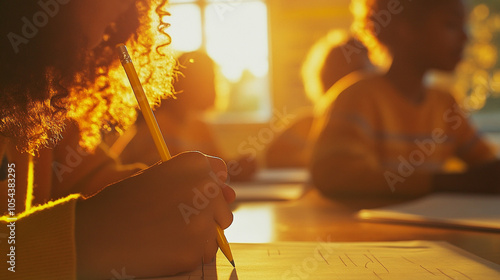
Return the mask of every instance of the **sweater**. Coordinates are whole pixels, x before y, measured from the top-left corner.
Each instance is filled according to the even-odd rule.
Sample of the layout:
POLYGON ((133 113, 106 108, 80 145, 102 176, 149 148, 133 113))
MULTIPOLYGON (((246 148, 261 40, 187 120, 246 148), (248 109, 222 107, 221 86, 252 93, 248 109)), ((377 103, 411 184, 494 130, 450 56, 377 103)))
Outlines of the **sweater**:
POLYGON ((370 195, 395 193, 405 195, 418 195, 430 192, 432 173, 446 171, 446 163, 453 158, 458 158, 468 165, 475 165, 495 159, 495 154, 467 119, 467 117, 450 93, 435 89, 427 89, 423 101, 417 104, 408 100, 382 75, 374 75, 357 82, 341 92, 333 103, 325 117, 325 124, 315 145, 311 165, 312 177, 315 184, 325 193, 364 194, 370 195))

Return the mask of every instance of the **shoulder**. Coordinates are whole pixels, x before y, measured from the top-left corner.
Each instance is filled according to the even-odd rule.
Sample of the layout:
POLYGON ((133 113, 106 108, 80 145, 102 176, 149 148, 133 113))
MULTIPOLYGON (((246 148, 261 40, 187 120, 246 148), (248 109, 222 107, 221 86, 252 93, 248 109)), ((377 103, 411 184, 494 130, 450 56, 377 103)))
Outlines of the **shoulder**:
POLYGON ((352 104, 358 104, 355 106, 361 106, 361 104, 374 104, 375 100, 380 98, 380 94, 385 92, 389 89, 387 83, 383 77, 379 74, 372 74, 361 77, 362 78, 352 83, 340 91, 334 103, 337 104, 333 106, 340 106, 352 104))
POLYGON ((343 89, 339 96, 342 95, 344 99, 348 95, 359 98, 364 96, 365 98, 374 96, 379 91, 384 91, 388 85, 384 77, 379 74, 370 74, 362 77, 356 81, 351 83, 351 84, 343 89))

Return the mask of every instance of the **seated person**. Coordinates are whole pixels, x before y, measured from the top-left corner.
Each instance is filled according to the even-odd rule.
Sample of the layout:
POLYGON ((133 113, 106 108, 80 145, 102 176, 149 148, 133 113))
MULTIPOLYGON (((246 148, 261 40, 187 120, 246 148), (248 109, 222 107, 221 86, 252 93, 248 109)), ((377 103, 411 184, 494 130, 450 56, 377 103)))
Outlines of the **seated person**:
POLYGON ((128 121, 132 121, 136 109, 125 105, 125 91, 114 91, 125 77, 114 48, 118 42, 127 42, 143 63, 137 65, 155 67, 148 86, 164 85, 164 94, 169 92, 169 78, 155 73, 169 73, 174 61, 154 50, 165 42, 152 31, 150 14, 163 20, 165 1, 158 3, 141 0, 74 0, 70 1, 0 1, 0 29, 2 34, 9 34, 0 41, 0 140, 0 197, 2 210, 1 227, 15 233, 15 243, 0 242, 1 279, 110 279, 113 271, 126 268, 126 272, 139 278, 158 277, 188 271, 214 258, 218 247, 216 240, 217 224, 225 229, 233 219, 228 205, 234 198, 234 192, 224 184, 227 174, 224 161, 195 152, 185 153, 130 176, 126 173, 118 174, 113 160, 97 151, 91 163, 81 148, 74 143, 79 142, 90 151, 98 145, 101 128, 112 124, 125 127, 128 121), (206 204, 200 207, 192 201, 196 193, 206 191, 208 185, 212 188, 206 204), (81 190, 94 183, 100 185, 111 184, 92 196, 83 194, 81 190), (50 11, 58 15, 49 17, 43 26, 35 25, 29 20, 42 20, 43 16, 27 17, 50 11), (50 150, 61 139, 65 124, 74 126, 66 132, 63 146, 50 150), (57 166, 65 165, 67 173, 50 172, 57 166), (122 71, 119 78, 110 77, 118 70, 122 71), (107 172, 105 178, 98 172, 107 172), (181 209, 193 209, 189 213, 181 209))
POLYGON ((465 18, 465 8, 461 0, 436 1, 426 0, 400 3, 400 13, 393 14, 391 23, 378 30, 375 16, 388 6, 389 0, 361 1, 365 7, 366 13, 357 15, 360 26, 364 27, 360 33, 372 36, 391 53, 393 60, 387 73, 370 75, 347 88, 336 98, 325 118, 325 125, 314 148, 311 169, 313 183, 326 195, 392 195, 417 196, 436 191, 498 192, 500 187, 500 163, 492 149, 471 125, 455 99, 447 92, 426 86, 424 76, 430 69, 452 71, 460 60, 467 38, 464 28, 465 18), (469 167, 461 173, 446 173, 446 161, 457 156, 469 167))
MULTIPOLYGON (((209 154, 225 158, 217 145, 216 140, 208 124, 202 120, 202 114, 214 105, 216 96, 215 87, 215 63, 208 55, 200 51, 181 54, 179 58, 180 67, 177 79, 174 83, 174 88, 176 92, 175 98, 163 100, 161 106, 154 111, 157 120, 171 154, 176 154, 187 151, 196 150, 209 154)), ((142 162, 151 165, 160 159, 152 139, 148 132, 147 126, 143 118, 139 118, 135 127, 127 132, 125 136, 118 140, 118 145, 124 147, 118 158, 124 163, 142 162)), ((235 168, 231 168, 229 176, 231 180, 245 180, 252 177, 256 168, 256 159, 249 157, 243 157, 227 163, 233 165, 239 165, 235 168)))
POLYGON ((302 67, 302 76, 304 85, 307 95, 314 105, 314 112, 309 111, 301 113, 298 119, 294 122, 280 134, 276 138, 267 148, 266 153, 266 166, 273 168, 276 167, 304 167, 308 166, 315 135, 312 131, 312 127, 316 127, 315 121, 323 114, 327 105, 335 96, 325 94, 331 87, 348 74, 362 70, 368 71, 374 68, 369 59, 367 50, 362 43, 353 37, 349 37, 347 33, 339 30, 334 30, 315 44, 311 49, 302 67))

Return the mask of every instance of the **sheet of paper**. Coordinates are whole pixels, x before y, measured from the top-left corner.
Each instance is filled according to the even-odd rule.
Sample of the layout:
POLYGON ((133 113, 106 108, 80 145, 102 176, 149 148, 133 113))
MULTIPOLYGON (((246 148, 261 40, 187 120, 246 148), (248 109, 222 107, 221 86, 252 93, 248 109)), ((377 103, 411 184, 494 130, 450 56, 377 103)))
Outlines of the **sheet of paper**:
POLYGON ((444 279, 467 280, 476 279, 487 280, 500 279, 500 265, 494 264, 444 242, 418 241, 343 243, 329 243, 320 241, 312 242, 275 243, 265 244, 231 244, 236 266, 235 270, 219 251, 216 261, 192 272, 173 277, 161 278, 157 279, 182 280, 197 280, 201 279, 210 280, 218 279, 223 280, 254 280, 258 279, 273 280, 295 280, 304 279, 325 280, 394 279, 401 280, 444 279))
POLYGON ((413 201, 397 205, 374 209, 369 209, 361 210, 357 215, 362 219, 368 219, 384 221, 395 221, 426 224, 429 225, 462 227, 500 231, 500 195, 476 195, 454 194, 442 194, 435 194, 413 201))
POLYGON ((257 172, 253 180, 259 182, 272 183, 304 183, 308 182, 309 178, 309 171, 305 168, 278 168, 274 169, 262 169, 257 172))
POLYGON ((308 187, 309 174, 306 169, 286 168, 288 169, 267 169, 259 170, 252 181, 246 182, 233 182, 229 184, 236 191, 236 198, 238 201, 253 200, 294 200, 299 198, 304 194, 308 187))

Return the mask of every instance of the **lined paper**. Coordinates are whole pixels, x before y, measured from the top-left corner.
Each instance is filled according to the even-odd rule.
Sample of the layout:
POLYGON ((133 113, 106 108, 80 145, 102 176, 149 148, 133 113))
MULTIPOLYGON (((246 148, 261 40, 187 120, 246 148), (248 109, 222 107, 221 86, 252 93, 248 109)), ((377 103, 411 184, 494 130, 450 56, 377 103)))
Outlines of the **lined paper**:
POLYGON ((157 279, 183 280, 216 279, 231 280, 235 279, 248 280, 262 279, 273 280, 297 280, 302 279, 329 280, 340 279, 344 280, 375 279, 413 279, 417 280, 428 279, 479 279, 483 280, 492 279, 500 279, 500 265, 492 263, 444 242, 419 241, 377 242, 343 243, 319 242, 300 242, 257 244, 231 244, 236 266, 235 270, 219 251, 216 261, 203 267, 203 273, 201 266, 195 271, 177 276, 157 279))

